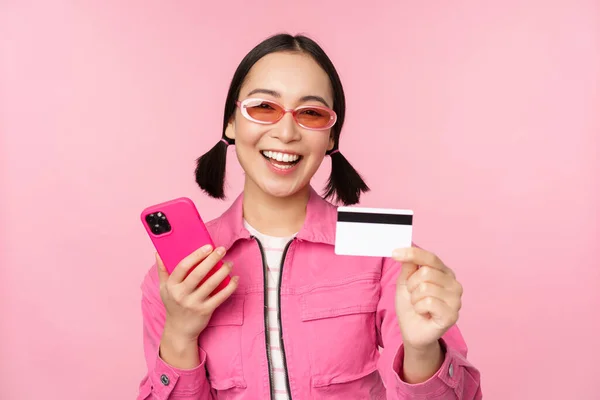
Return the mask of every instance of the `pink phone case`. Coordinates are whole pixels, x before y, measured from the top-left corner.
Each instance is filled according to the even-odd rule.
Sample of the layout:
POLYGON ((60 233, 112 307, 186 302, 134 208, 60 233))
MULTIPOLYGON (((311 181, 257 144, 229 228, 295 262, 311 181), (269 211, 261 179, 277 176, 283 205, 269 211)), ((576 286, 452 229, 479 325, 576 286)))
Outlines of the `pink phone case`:
MULTIPOLYGON (((170 275, 182 259, 206 244, 211 244, 214 249, 214 244, 210 235, 193 202, 188 198, 182 197, 145 208, 141 214, 141 220, 149 236, 170 275)), ((201 284, 212 275, 224 264, 220 260, 202 280, 201 284)), ((226 287, 230 280, 228 275, 211 294, 214 294, 226 287)))

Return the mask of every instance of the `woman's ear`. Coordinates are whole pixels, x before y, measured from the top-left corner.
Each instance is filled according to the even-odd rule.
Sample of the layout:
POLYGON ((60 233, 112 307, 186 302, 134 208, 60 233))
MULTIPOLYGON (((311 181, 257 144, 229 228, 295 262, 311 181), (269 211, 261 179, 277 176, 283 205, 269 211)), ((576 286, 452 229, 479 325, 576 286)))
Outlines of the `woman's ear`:
POLYGON ((329 143, 329 147, 328 145, 327 151, 331 151, 334 147, 335 145, 335 141, 333 137, 333 135, 331 135, 330 138, 329 143))
POLYGON ((225 136, 230 139, 235 139, 235 122, 233 118, 231 118, 226 128, 225 132, 225 136))

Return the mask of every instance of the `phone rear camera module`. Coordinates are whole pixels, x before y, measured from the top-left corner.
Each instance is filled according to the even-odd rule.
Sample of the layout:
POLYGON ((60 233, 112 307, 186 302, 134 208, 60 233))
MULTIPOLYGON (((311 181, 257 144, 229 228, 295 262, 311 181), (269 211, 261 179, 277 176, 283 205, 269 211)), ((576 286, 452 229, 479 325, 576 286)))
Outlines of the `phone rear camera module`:
POLYGON ((152 233, 156 235, 159 235, 167 233, 171 231, 171 226, 166 216, 163 212, 157 212, 146 215, 145 219, 152 233))

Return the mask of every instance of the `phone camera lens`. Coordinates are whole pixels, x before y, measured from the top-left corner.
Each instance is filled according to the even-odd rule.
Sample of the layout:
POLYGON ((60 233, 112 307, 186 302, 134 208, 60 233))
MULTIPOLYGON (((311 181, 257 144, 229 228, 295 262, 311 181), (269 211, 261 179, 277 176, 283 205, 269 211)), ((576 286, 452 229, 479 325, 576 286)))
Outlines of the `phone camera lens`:
POLYGON ((163 212, 152 213, 147 215, 145 219, 150 229, 153 234, 158 235, 166 233, 171 231, 171 227, 169 222, 166 216, 163 212))

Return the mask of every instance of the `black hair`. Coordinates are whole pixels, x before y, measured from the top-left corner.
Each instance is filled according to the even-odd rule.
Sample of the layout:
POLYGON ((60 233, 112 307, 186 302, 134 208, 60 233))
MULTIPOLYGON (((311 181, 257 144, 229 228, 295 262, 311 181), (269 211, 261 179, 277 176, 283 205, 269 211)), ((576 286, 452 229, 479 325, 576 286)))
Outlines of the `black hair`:
POLYGON ((266 39, 252 49, 243 59, 236 70, 231 81, 224 108, 222 139, 209 151, 197 159, 197 165, 195 171, 196 181, 202 190, 213 198, 224 199, 224 183, 225 179, 227 146, 236 142, 225 135, 226 129, 236 109, 236 102, 245 78, 254 64, 266 55, 277 52, 301 52, 310 55, 324 70, 328 75, 332 86, 333 94, 333 109, 337 115, 337 122, 331 129, 331 134, 334 141, 334 148, 327 152, 332 160, 331 173, 327 182, 323 196, 345 205, 352 205, 358 203, 362 192, 366 192, 370 190, 360 175, 338 150, 339 139, 345 116, 345 97, 342 84, 338 74, 333 64, 322 48, 313 40, 303 35, 277 34, 266 39))

